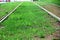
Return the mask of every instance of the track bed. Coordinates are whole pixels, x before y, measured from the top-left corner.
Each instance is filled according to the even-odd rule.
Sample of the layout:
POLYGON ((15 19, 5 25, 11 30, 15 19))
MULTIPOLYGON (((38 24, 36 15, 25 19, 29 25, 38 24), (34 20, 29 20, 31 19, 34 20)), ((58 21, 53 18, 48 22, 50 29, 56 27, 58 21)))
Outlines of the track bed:
POLYGON ((49 15, 47 15, 49 14, 38 7, 34 4, 30 2, 25 2, 18 8, 17 9, 17 10, 8 17, 10 18, 8 18, 2 23, 0 25, 4 27, 3 29, 0 29, 0 36, 1 34, 0 39, 3 40, 43 40, 40 38, 44 38, 42 39, 45 40, 47 39, 43 39, 48 35, 51 35, 52 34, 56 31, 56 27, 60 27, 57 25, 57 20, 56 20, 49 15))

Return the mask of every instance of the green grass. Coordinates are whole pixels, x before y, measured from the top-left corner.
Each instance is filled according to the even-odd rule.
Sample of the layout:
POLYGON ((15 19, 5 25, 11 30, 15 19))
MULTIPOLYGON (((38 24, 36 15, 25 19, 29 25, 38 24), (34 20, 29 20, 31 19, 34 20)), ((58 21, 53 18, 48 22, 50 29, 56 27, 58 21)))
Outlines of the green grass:
POLYGON ((60 6, 60 0, 41 0, 37 1, 43 4, 55 4, 60 6))
POLYGON ((9 3, 4 3, 0 4, 0 18, 8 13, 14 9, 19 3, 18 1, 18 3, 16 2, 12 3, 14 2, 7 2, 9 3))
POLYGON ((4 28, 2 29, 0 29, 0 40, 35 40, 35 37, 43 37, 47 35, 48 34, 52 34, 55 30, 54 26, 55 28, 54 23, 57 21, 55 20, 50 16, 47 14, 49 13, 47 13, 32 3, 24 2, 13 14, 12 13, 10 17, 9 15, 9 18, 2 23, 0 25, 3 25, 4 28))

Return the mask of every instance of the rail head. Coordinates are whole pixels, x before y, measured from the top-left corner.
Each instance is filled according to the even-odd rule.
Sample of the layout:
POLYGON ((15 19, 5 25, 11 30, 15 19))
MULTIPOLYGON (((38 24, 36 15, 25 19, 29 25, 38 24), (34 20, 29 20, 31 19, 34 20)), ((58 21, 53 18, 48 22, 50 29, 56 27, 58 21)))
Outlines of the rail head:
POLYGON ((17 4, 19 5, 17 6, 10 12, 5 16, 1 18, 0 23, 1 23, 9 16, 21 5, 22 5, 23 2, 19 3, 21 4, 17 4))

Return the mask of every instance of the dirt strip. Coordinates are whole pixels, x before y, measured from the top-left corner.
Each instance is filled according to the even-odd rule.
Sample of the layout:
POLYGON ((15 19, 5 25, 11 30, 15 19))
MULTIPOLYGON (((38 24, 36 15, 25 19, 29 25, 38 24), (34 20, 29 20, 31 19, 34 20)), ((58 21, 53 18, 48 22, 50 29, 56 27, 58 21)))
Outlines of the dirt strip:
POLYGON ((2 17, 0 21, 0 23, 4 21, 7 17, 15 11, 23 2, 21 3, 16 7, 9 13, 5 16, 2 17))
POLYGON ((57 16, 60 17, 60 7, 50 4, 51 5, 45 5, 41 7, 43 7, 51 12, 57 16))

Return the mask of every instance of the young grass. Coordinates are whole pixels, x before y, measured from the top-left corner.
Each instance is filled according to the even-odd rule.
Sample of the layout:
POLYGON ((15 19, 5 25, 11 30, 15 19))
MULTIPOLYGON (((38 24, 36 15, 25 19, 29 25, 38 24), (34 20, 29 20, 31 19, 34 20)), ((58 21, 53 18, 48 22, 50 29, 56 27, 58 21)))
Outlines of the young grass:
POLYGON ((15 3, 9 2, 7 3, 1 3, 0 6, 0 18, 3 16, 7 14, 15 8, 19 3, 20 2, 13 2, 15 3))
POLYGON ((26 2, 24 2, 11 16, 9 16, 9 18, 2 23, 0 24, 4 25, 5 28, 4 29, 0 29, 0 39, 3 40, 34 40, 34 36, 41 37, 45 36, 49 34, 52 34, 55 30, 54 26, 55 28, 54 23, 57 21, 55 20, 48 15, 48 13, 47 13, 32 3, 26 2), (51 19, 51 20, 50 21, 50 19, 51 19))

